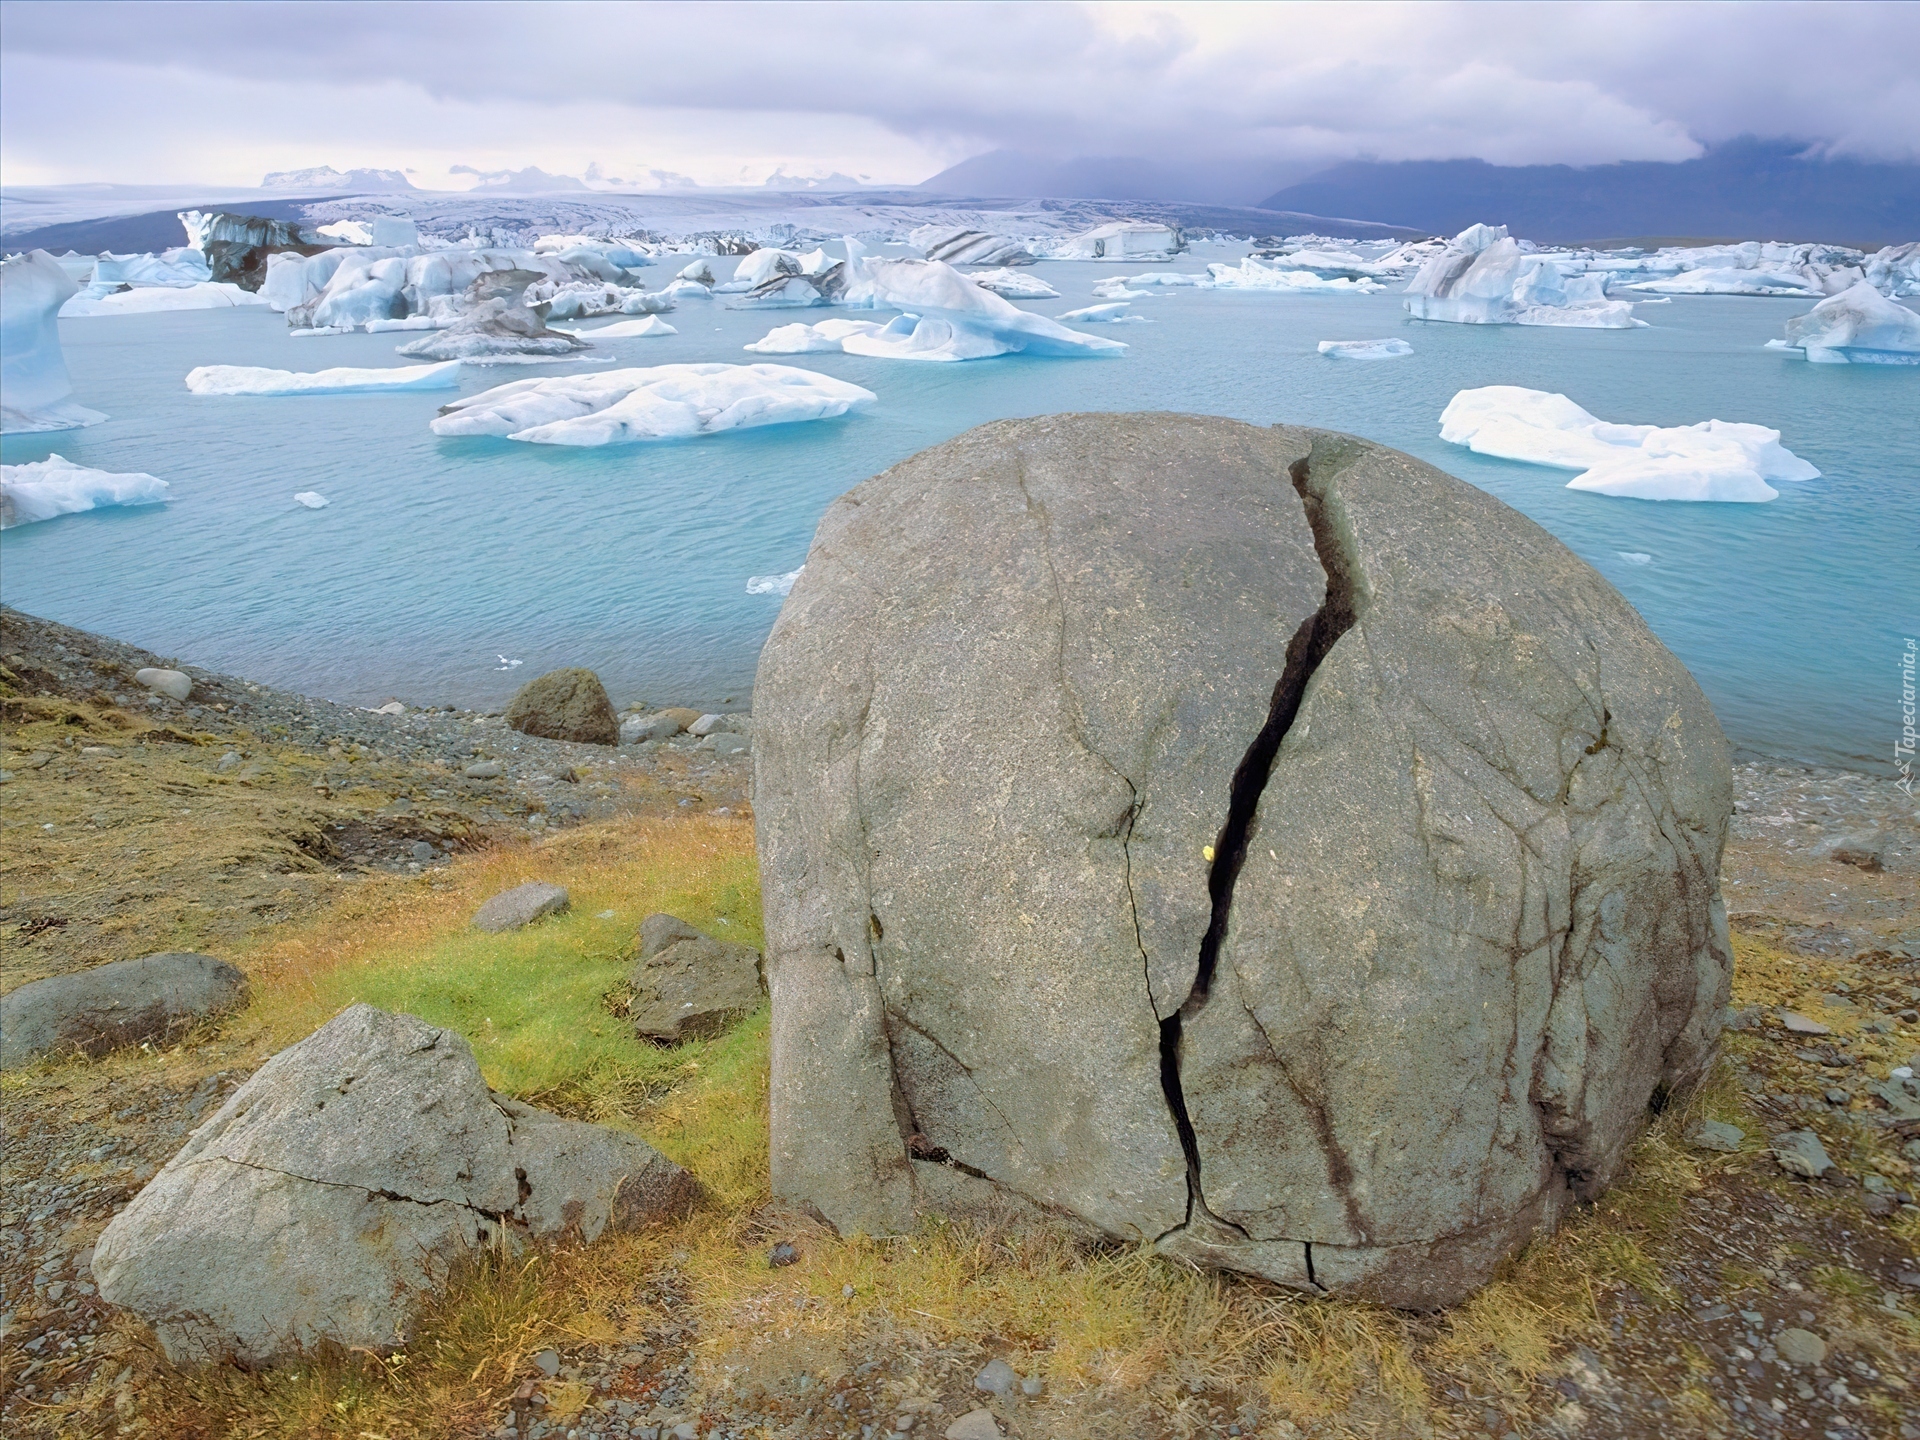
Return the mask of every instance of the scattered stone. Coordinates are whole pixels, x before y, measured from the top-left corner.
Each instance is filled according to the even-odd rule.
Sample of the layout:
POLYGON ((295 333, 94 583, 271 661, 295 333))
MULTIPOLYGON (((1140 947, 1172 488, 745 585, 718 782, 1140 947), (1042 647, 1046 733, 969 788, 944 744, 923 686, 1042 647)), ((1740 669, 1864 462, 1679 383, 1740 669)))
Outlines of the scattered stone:
POLYGON ((630 745, 668 739, 681 731, 683 727, 679 720, 666 712, 653 712, 646 714, 629 715, 621 721, 618 733, 620 745, 630 745))
POLYGON ((533 1364, 545 1375, 550 1378, 558 1374, 561 1367, 561 1359, 558 1353, 551 1349, 544 1349, 532 1357, 533 1364))
POLYGON ((773 1000, 771 1182, 779 1199, 814 1202, 843 1230, 910 1234, 928 1212, 966 1215, 1043 1195, 1058 1218, 1116 1239, 1147 1234, 1174 1258, 1391 1306, 1425 1309, 1458 1301, 1615 1176, 1657 1090, 1691 1086, 1714 1054, 1732 967, 1717 870, 1733 798, 1728 746, 1698 685, 1608 582, 1537 526, 1485 493, 1412 458, 1348 436, 1190 416, 1105 414, 994 422, 912 457, 834 501, 761 655, 754 691, 755 808, 773 1000), (1211 1004, 1194 988, 1214 912, 1212 848, 1229 826, 1251 836, 1219 941, 1211 1004), (1575 955, 1516 970, 1509 946, 1543 915, 1577 915, 1575 955), (953 1164, 913 1159, 903 1111, 953 1164), (1183 1103, 1198 1151, 1197 1192, 1174 1115, 1183 1103), (1060 1145, 1079 1116, 1097 1116, 1098 1144, 1060 1145), (1228 810, 1242 764, 1265 785, 1228 810), (1179 1016, 1178 1066, 1162 1071, 1163 1040, 1179 1016), (1409 1050, 1409 1033, 1463 1038, 1409 1050), (1507 1083, 1506 1054, 1534 1057, 1507 1083))
POLYGON ((1884 1102, 1896 1118, 1902 1120, 1920 1120, 1920 1080, 1910 1070, 1906 1076, 1893 1075, 1886 1081, 1871 1086, 1869 1091, 1884 1102))
POLYGON ((410 848, 415 860, 425 864, 438 858, 439 852, 431 843, 424 841, 415 841, 410 848))
POLYGON ((725 728, 728 716, 717 713, 708 713, 701 716, 685 728, 687 732, 697 737, 703 738, 725 728))
POLYGON ((769 1253, 769 1268, 781 1268, 796 1263, 799 1258, 797 1248, 788 1242, 779 1242, 774 1245, 769 1253))
POLYGON ((1043 1395, 1047 1389, 1044 1379, 1036 1374, 1022 1378, 1021 1387, 1023 1395, 1029 1398, 1035 1398, 1043 1395))
POLYGON ((945 1440, 1001 1440, 1002 1431, 989 1410, 982 1408, 973 1410, 956 1421, 945 1430, 945 1440))
POLYGON ((1020 1379, 1016 1371, 1003 1359, 995 1357, 975 1376, 974 1385, 976 1389, 1004 1397, 1014 1390, 1020 1379))
POLYGON ((1736 1153, 1745 1137, 1743 1131, 1734 1125, 1709 1119, 1702 1121, 1691 1130, 1686 1139, 1693 1148, 1724 1153, 1736 1153))
POLYGON ((1828 1353, 1828 1346, 1822 1337, 1805 1329, 1793 1327, 1783 1330, 1774 1337, 1775 1348, 1782 1360, 1795 1365, 1817 1366, 1824 1362, 1828 1353))
POLYGON ((1832 861, 1856 867, 1870 873, 1880 873, 1884 868, 1890 837, 1883 832, 1837 837, 1824 848, 1825 857, 1832 861))
POLYGON ((274 1056, 227 1100, 100 1236, 91 1261, 101 1298, 148 1319, 171 1361, 271 1364, 329 1344, 384 1353, 407 1341, 416 1305, 459 1261, 503 1242, 594 1241, 606 1228, 628 1229, 685 1212, 697 1189, 691 1176, 630 1134, 555 1116, 488 1091, 467 1041, 417 1018, 356 1004, 304 1040, 274 1056))
POLYGON ((1817 1134, 1809 1129, 1784 1133, 1774 1138, 1772 1147, 1776 1161, 1784 1171, 1810 1179, 1819 1179, 1834 1166, 1817 1134))
POLYGON ((1760 1006, 1749 1006, 1738 1010, 1730 1011, 1725 1023, 1725 1028, 1734 1031, 1745 1031, 1758 1024, 1764 1012, 1760 1006))
POLYGON ((570 902, 568 889, 548 882, 531 881, 494 896, 477 910, 472 921, 474 927, 493 934, 522 928, 548 915, 566 910, 570 902))
POLYGON ((1830 1027, 1803 1015, 1790 1011, 1781 1013, 1781 1023, 1789 1033, 1813 1036, 1827 1036, 1833 1033, 1830 1027))
POLYGON ((704 738, 696 748, 703 751, 709 751, 724 755, 734 755, 747 752, 750 748, 751 742, 747 736, 726 732, 716 732, 704 738))
POLYGON ((154 693, 183 703, 189 699, 194 685, 191 678, 183 672, 172 669, 148 667, 137 670, 134 676, 135 681, 154 693))
POLYGON ((497 779, 504 775, 505 768, 502 762, 494 760, 471 763, 464 767, 463 774, 468 779, 497 779))
POLYGON ((630 976, 635 995, 628 1008, 637 1035, 668 1044, 711 1036, 758 1008, 764 995, 759 953, 747 945, 710 938, 671 915, 655 914, 642 923, 640 957, 630 976))
POLYGON ((244 1006, 248 993, 246 978, 236 967, 210 956, 171 951, 23 984, 0 999, 0 1068, 14 1068, 44 1056, 81 1053, 95 1057, 125 1045, 168 1040, 202 1020, 244 1006))
POLYGON ((619 743, 619 722, 600 679, 591 669, 576 667, 549 672, 525 684, 510 701, 506 711, 506 721, 516 731, 551 739, 613 746, 619 743))

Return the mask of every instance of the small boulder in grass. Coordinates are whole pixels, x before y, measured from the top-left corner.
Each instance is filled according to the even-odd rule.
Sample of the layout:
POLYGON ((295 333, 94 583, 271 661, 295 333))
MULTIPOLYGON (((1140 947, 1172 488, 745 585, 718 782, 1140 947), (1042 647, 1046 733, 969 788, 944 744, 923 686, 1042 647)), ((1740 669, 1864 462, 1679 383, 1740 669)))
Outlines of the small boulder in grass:
POLYGON ((1708 1119, 1702 1121, 1687 1134, 1687 1143, 1694 1149, 1724 1153, 1736 1153, 1745 1137, 1744 1132, 1734 1125, 1708 1119))
POLYGON ((13 1068, 43 1057, 82 1054, 98 1057, 122 1046, 171 1039, 206 1018, 244 1006, 249 991, 244 975, 231 964, 203 954, 175 952, 116 962, 24 984, 0 999, 0 1068, 13 1068))
POLYGON ((190 677, 183 672, 168 668, 146 667, 135 671, 134 680, 151 692, 184 703, 192 693, 193 683, 190 677))
POLYGON ((1833 1163, 1817 1134, 1809 1129, 1784 1133, 1774 1138, 1772 1150, 1781 1170, 1804 1178, 1818 1180, 1833 1168, 1833 1163))
POLYGON ((759 954, 748 945, 712 939, 672 915, 656 914, 642 922, 639 960, 630 976, 635 993, 629 1008, 637 1035, 666 1044, 713 1036, 758 1007, 765 996, 759 954))
POLYGON ((546 916, 566 910, 571 902, 567 888, 546 882, 532 881, 496 895, 483 904, 475 914, 472 923, 475 928, 492 933, 502 933, 523 928, 546 916))

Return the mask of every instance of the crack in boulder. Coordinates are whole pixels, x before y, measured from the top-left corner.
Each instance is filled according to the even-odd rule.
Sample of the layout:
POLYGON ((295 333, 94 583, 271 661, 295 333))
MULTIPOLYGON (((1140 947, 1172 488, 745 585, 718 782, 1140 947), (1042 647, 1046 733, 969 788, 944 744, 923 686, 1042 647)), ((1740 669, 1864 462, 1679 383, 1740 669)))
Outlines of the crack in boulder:
MULTIPOLYGON (((1284 668, 1273 690, 1266 720, 1243 755, 1231 781, 1227 816, 1216 840, 1208 878, 1211 918, 1200 947, 1195 981, 1186 1001, 1160 1024, 1161 1083, 1186 1159, 1188 1194, 1187 1225, 1197 1217, 1238 1230, 1213 1216, 1205 1202, 1198 1142, 1183 1093, 1180 1073, 1182 1021, 1199 1013, 1209 1000, 1220 949, 1228 929, 1235 885, 1246 857, 1250 829, 1282 743, 1297 717, 1307 685, 1336 642, 1351 629, 1357 617, 1355 569, 1348 544, 1326 498, 1326 486, 1359 452, 1352 446, 1317 436, 1312 451, 1289 468, 1289 477, 1302 502, 1328 588, 1322 605, 1298 627, 1288 646, 1284 668), (1323 456, 1323 473, 1314 475, 1315 456, 1323 456)), ((1334 1142, 1325 1106, 1302 1095, 1316 1119, 1316 1140, 1327 1154, 1329 1175, 1351 1215, 1358 1213, 1351 1191, 1352 1165, 1334 1142)), ((1302 1089, 1284 1060, 1281 1067, 1296 1092, 1302 1089)))

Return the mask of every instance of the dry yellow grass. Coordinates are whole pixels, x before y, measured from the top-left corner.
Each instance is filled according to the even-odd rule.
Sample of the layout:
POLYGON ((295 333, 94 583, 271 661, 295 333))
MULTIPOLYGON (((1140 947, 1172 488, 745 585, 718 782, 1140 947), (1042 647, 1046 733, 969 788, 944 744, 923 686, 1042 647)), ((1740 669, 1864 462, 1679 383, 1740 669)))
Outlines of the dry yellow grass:
MULTIPOLYGON (((121 1341, 161 1433, 251 1436, 453 1436, 496 1422, 532 1351, 546 1344, 634 1342, 658 1316, 634 1297, 667 1277, 698 1322, 695 1372, 711 1407, 755 1396, 802 1372, 831 1379, 860 1356, 902 1347, 991 1345, 1049 1383, 1049 1407, 1027 1413, 1025 1435, 1186 1434, 1201 1424, 1197 1396, 1226 1394, 1261 1403, 1270 1435, 1457 1434, 1461 1409, 1441 1393, 1450 1387, 1526 1426, 1544 1419, 1543 1386, 1577 1339, 1604 1349, 1603 1301, 1630 1289, 1655 1309, 1681 1303, 1662 1272, 1686 1197, 1748 1157, 1699 1155, 1680 1143, 1687 1125, 1703 1114, 1757 1129, 1728 1067, 1653 1123, 1620 1181, 1598 1204, 1510 1263, 1490 1287, 1452 1312, 1431 1318, 1297 1296, 1262 1284, 1198 1272, 1135 1249, 1087 1250, 1050 1236, 934 1223, 910 1238, 836 1237, 793 1216, 767 1221, 765 1012, 708 1045, 654 1051, 604 1025, 599 1045, 558 1046, 562 1030, 584 1034, 610 1015, 633 926, 655 908, 760 943, 750 822, 711 818, 607 821, 459 860, 440 883, 395 879, 355 886, 313 918, 275 933, 245 956, 257 1002, 228 1032, 259 1055, 295 1039, 352 999, 402 1000, 468 1035, 494 1085, 637 1130, 703 1180, 709 1201, 679 1226, 606 1239, 587 1250, 488 1258, 429 1308, 409 1349, 394 1358, 345 1355, 280 1373, 172 1372, 125 1335, 121 1341), (517 937, 474 937, 466 919, 485 896, 530 878, 555 878, 572 888, 572 915, 517 937), (528 1045, 501 1042, 502 1016, 529 986, 540 1003, 512 1024, 528 1045), (772 1234, 799 1241, 800 1263, 769 1270, 765 1249, 772 1234)), ((1784 996, 1802 1004, 1833 976, 1742 940, 1737 1004, 1784 996)), ((1901 1365, 1920 1354, 1920 1341, 1835 1275, 1830 1283, 1856 1330, 1849 1342, 1901 1365)), ((1687 1425, 1719 1424, 1718 1400, 1691 1383, 1671 1397, 1687 1425)), ((586 1401, 578 1387, 553 1389, 557 1405, 586 1401)))

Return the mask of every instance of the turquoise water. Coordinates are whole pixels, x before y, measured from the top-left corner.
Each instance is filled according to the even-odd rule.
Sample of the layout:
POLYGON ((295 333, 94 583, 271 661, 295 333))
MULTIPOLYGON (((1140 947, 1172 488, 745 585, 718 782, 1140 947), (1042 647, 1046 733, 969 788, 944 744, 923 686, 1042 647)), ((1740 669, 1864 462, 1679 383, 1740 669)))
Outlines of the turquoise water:
MULTIPOLYGON (((918 364, 836 355, 773 357, 866 385, 880 401, 861 415, 698 440, 590 450, 435 437, 426 427, 449 393, 288 398, 196 398, 182 384, 192 366, 223 362, 295 369, 392 364, 409 334, 296 339, 265 309, 63 320, 62 335, 79 400, 113 417, 92 429, 4 440, 8 464, 59 454, 85 466, 153 472, 173 485, 170 505, 86 514, 17 528, 0 537, 0 597, 25 610, 227 671, 341 701, 497 705, 524 679, 561 664, 597 668, 618 702, 744 703, 779 597, 745 594, 747 577, 794 570, 826 503, 865 476, 985 420, 1069 410, 1175 409, 1344 429, 1406 450, 1488 490, 1540 522, 1614 582, 1697 676, 1741 750, 1882 769, 1899 728, 1897 653, 1917 628, 1915 526, 1920 487, 1920 373, 1904 368, 1810 366, 1760 348, 1805 301, 1698 297, 1640 310, 1656 328, 1622 332, 1416 324, 1398 298, 1175 291, 1134 303, 1155 324, 1085 327, 1133 346, 1126 358, 918 364), (1568 492, 1566 473, 1479 457, 1437 439, 1438 415, 1457 389, 1498 383, 1561 391, 1603 419, 1672 425, 1715 418, 1766 423, 1825 474, 1763 506, 1661 504, 1568 492), (1350 363, 1316 355, 1317 341, 1398 336, 1415 345, 1412 358, 1350 363), (303 510, 290 497, 308 489, 330 497, 329 509, 303 510)), ((754 360, 739 348, 776 324, 833 312, 744 313, 688 303, 668 317, 679 336, 605 343, 620 364, 754 360)), ((1059 263, 1036 267, 1062 297, 1026 307, 1048 315, 1087 304, 1107 265, 1059 263)), ((462 390, 582 367, 468 367, 462 390)))

